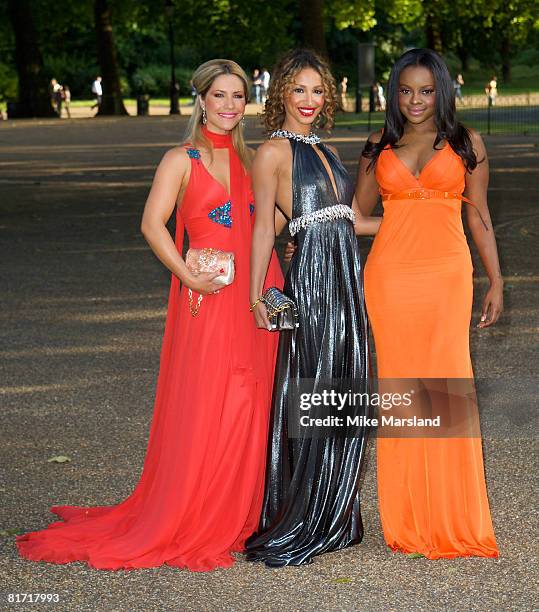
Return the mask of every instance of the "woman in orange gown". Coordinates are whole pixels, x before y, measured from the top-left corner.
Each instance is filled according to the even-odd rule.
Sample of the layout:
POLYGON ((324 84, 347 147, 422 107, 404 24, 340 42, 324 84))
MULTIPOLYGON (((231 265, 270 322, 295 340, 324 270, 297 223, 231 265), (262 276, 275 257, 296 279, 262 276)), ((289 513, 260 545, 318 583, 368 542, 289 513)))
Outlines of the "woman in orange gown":
MULTIPOLYGON (((27 559, 63 563, 81 560, 95 568, 112 570, 154 567, 165 564, 201 572, 234 564, 231 552, 243 550, 245 541, 257 528, 263 499, 266 447, 273 374, 278 337, 256 328, 249 309, 249 264, 254 207, 248 168, 252 153, 245 146, 240 125, 249 91, 247 76, 236 63, 225 60, 213 60, 199 67, 192 78, 198 94, 189 129, 189 144, 169 150, 158 167, 142 220, 142 231, 158 258, 172 271, 172 277, 151 432, 142 475, 133 493, 119 505, 100 507, 55 506, 50 510, 64 520, 53 523, 46 529, 17 537, 18 552, 27 559), (185 227, 192 248, 210 247, 234 252, 236 271, 233 283, 223 288, 212 280, 221 272, 193 275, 181 257, 185 227), (174 243, 165 225, 176 207, 176 239, 174 243)), ((274 253, 266 281, 271 285, 283 286, 282 272, 274 253)))
MULTIPOLYGON (((384 207, 383 219, 365 266, 365 291, 367 307, 376 346, 378 376, 384 391, 400 384, 396 379, 442 379, 450 386, 452 379, 468 380, 473 386, 473 374, 469 349, 469 330, 473 298, 472 263, 461 220, 461 201, 468 201, 467 216, 470 229, 490 281, 478 327, 492 326, 502 312, 502 282, 495 240, 487 205, 488 163, 481 137, 456 121, 454 95, 450 75, 443 61, 431 50, 415 49, 404 54, 395 65, 390 76, 385 127, 382 132, 371 135, 361 158, 356 196, 362 213, 369 216, 381 193, 384 207)), ((481 439, 478 429, 465 429, 461 436, 421 437, 385 437, 380 429, 377 444, 379 507, 385 539, 390 548, 407 553, 419 553, 431 559, 474 555, 498 557, 485 484, 481 439)), ((469 416, 470 423, 477 420, 477 410, 469 416)))

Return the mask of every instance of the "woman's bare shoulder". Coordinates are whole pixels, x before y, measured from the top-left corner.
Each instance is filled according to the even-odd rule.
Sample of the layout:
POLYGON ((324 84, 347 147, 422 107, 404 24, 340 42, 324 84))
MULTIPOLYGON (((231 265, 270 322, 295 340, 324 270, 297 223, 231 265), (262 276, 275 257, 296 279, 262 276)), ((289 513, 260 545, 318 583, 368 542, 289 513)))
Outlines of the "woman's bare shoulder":
POLYGON ((190 158, 188 152, 189 145, 185 146, 179 145, 167 150, 163 156, 162 163, 165 163, 166 165, 187 166, 190 158))
POLYGON ((379 143, 382 137, 383 132, 381 129, 371 133, 368 138, 368 141, 372 143, 379 143))
POLYGON ((477 149, 484 150, 485 148, 484 142, 481 136, 475 129, 471 128, 466 128, 470 137, 474 149, 477 149))
POLYGON ((156 175, 160 180, 164 179, 175 183, 179 181, 182 185, 190 175, 191 161, 186 147, 180 145, 167 150, 162 157, 157 169, 156 175))
POLYGON ((278 166, 285 160, 289 159, 291 152, 289 144, 286 139, 274 139, 266 141, 258 147, 255 157, 255 161, 257 164, 262 163, 268 164, 274 167, 278 166))

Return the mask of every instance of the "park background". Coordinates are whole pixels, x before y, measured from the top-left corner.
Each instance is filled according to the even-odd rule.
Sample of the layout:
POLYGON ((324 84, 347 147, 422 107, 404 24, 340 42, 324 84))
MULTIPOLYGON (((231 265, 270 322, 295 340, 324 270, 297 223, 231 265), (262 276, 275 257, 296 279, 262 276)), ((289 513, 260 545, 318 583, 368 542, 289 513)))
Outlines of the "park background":
MULTIPOLYGON (((358 44, 374 43, 374 77, 385 86, 392 63, 408 47, 429 47, 442 54, 453 76, 464 74, 462 120, 485 133, 528 133, 539 129, 539 9, 534 0, 365 0, 203 0, 93 0, 52 2, 48 0, 0 0, 0 13, 9 17, 0 21, 0 105, 10 117, 54 116, 48 91, 51 77, 70 87, 72 98, 72 117, 92 116, 91 84, 97 74, 103 75, 104 97, 100 114, 136 114, 136 99, 149 101, 149 114, 168 114, 175 82, 179 87, 180 111, 188 112, 192 100, 189 82, 194 68, 207 59, 224 56, 238 61, 250 75, 255 68, 271 67, 282 52, 297 45, 310 46, 329 58, 338 82, 345 75, 349 80, 349 110, 357 110, 356 95, 358 80, 358 44), (488 117, 476 109, 487 109, 485 85, 497 74, 499 94, 497 105, 505 108, 488 117)), ((383 118, 381 112, 370 116, 340 116, 342 124, 378 127, 383 118)), ((368 93, 363 82, 363 110, 368 107, 368 93)), ((250 108, 252 114, 262 109, 250 108)))

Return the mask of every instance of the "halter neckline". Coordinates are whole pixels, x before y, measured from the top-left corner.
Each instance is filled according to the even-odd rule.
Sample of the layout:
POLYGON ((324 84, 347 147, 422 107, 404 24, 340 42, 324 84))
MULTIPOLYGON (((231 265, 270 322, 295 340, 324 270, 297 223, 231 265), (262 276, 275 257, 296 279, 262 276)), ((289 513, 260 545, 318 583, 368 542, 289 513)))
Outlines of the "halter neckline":
POLYGON ((269 137, 270 139, 277 138, 286 138, 291 139, 311 145, 321 143, 321 138, 312 132, 307 135, 300 134, 282 129, 280 129, 273 132, 269 137))
POLYGON ((228 148, 232 147, 232 137, 231 132, 224 134, 220 134, 210 131, 205 125, 202 129, 203 135, 211 142, 215 148, 228 148))

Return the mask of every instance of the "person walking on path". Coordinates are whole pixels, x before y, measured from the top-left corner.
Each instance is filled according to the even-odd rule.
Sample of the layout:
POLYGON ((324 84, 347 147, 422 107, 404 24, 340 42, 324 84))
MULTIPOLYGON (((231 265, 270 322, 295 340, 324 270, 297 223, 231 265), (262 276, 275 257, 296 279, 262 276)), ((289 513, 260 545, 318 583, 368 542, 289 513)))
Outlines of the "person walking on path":
POLYGON ((384 89, 381 83, 377 81, 376 83, 377 99, 377 110, 381 111, 385 111, 386 107, 386 99, 384 93, 384 89))
POLYGON ((52 78, 50 84, 50 89, 51 103, 57 115, 57 116, 61 118, 62 108, 62 85, 58 82, 56 78, 52 78))
POLYGON ((252 86, 256 104, 261 104, 261 95, 262 79, 259 68, 255 68, 253 72, 252 77, 252 86))
POLYGON ((264 106, 265 104, 270 84, 271 76, 267 68, 263 68, 261 76, 261 84, 262 92, 261 101, 264 106))
POLYGON ((70 89, 68 85, 64 85, 62 89, 62 95, 64 106, 68 119, 71 119, 70 106, 71 98, 71 94, 70 89))
POLYGON ((91 107, 92 110, 97 107, 98 113, 102 103, 103 90, 102 87, 102 77, 98 75, 92 84, 91 90, 96 100, 94 104, 91 107))
POLYGON ((486 93, 488 98, 489 105, 492 106, 496 105, 496 101, 498 93, 497 84, 497 76, 493 75, 491 79, 487 84, 485 88, 486 93))
POLYGON ((347 105, 348 76, 343 76, 338 86, 339 100, 340 111, 346 112, 348 104, 347 105))
POLYGON ((458 101, 459 103, 464 104, 464 100, 462 92, 462 87, 464 84, 464 80, 462 74, 458 73, 453 82, 454 89, 456 102, 458 101))

